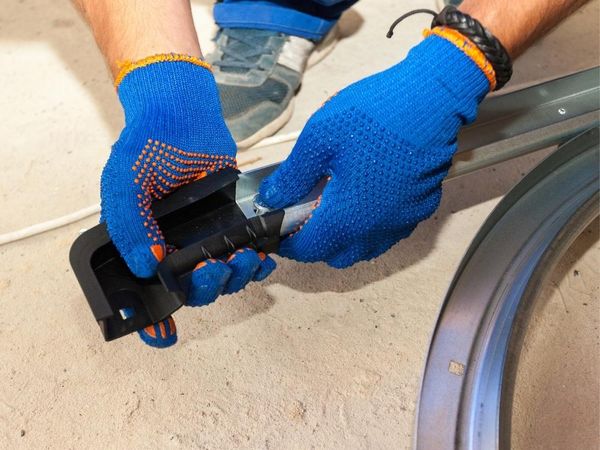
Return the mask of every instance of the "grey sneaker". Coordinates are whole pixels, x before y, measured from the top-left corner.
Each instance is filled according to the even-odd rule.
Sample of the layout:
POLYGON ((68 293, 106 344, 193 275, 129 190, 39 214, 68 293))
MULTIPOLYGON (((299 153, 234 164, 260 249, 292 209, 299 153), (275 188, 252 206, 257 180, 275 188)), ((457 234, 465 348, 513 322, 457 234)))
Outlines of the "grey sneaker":
POLYGON ((293 99, 301 83, 304 70, 319 61, 332 50, 337 39, 337 28, 336 27, 319 43, 306 39, 266 30, 231 28, 219 30, 215 39, 216 50, 206 58, 212 65, 219 90, 225 120, 239 149, 247 148, 264 138, 273 134, 290 120, 293 110, 293 99))

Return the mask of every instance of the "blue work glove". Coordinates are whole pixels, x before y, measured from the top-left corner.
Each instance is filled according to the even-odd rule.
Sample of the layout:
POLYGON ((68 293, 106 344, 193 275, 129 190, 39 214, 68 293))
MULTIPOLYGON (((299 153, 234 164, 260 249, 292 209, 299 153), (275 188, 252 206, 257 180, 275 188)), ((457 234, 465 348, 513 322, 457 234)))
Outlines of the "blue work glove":
POLYGON ((437 208, 440 202, 442 181, 446 176, 457 148, 457 134, 461 126, 475 119, 479 104, 489 91, 493 82, 471 55, 478 50, 465 41, 456 43, 442 33, 424 38, 423 42, 411 50, 405 60, 389 69, 354 83, 329 99, 308 121, 289 157, 261 186, 259 201, 270 208, 286 207, 299 201, 324 177, 330 177, 318 206, 300 230, 283 241, 279 254, 303 262, 324 261, 335 268, 345 268, 357 262, 379 256, 400 240, 410 235, 418 223, 429 217, 437 208))
MULTIPOLYGON (((157 55, 141 61, 126 64, 116 80, 119 97, 124 109, 126 125, 112 150, 101 179, 102 220, 106 222, 109 235, 133 274, 142 278, 154 276, 159 262, 164 258, 167 252, 164 240, 150 209, 152 200, 162 198, 179 187, 222 169, 236 167, 236 146, 224 122, 215 81, 208 65, 199 59, 183 55, 157 55)), ((212 302, 221 294, 237 292, 252 280, 262 280, 275 268, 272 258, 249 249, 242 249, 234 253, 225 261, 212 259, 198 264, 191 277, 192 282, 188 298, 188 305, 199 306, 212 302)), ((157 347, 164 347, 174 344, 177 338, 174 321, 170 317, 162 322, 142 330, 139 335, 148 344, 157 347)))

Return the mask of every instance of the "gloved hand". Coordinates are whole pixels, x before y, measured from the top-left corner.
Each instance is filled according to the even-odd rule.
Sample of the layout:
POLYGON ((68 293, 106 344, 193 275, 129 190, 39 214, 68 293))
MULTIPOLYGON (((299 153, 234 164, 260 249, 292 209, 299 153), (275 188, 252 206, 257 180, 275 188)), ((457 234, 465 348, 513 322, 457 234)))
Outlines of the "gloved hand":
MULTIPOLYGON (((165 242, 150 209, 151 200, 162 198, 179 187, 211 173, 229 167, 236 168, 236 147, 223 119, 216 84, 208 65, 199 59, 183 55, 157 55, 141 61, 126 64, 115 82, 125 114, 126 125, 112 150, 101 179, 102 220, 106 222, 109 235, 130 269, 136 276, 144 278, 155 275, 158 263, 166 256, 165 242)), ((215 300, 219 294, 236 292, 252 280, 262 280, 274 269, 275 263, 271 258, 250 249, 241 249, 231 255, 227 261, 213 259, 199 263, 193 273, 188 301, 191 306, 205 305, 215 300)), ((177 338, 174 321, 170 317, 161 323, 148 327, 140 332, 141 338, 151 346, 164 347, 174 344, 177 338)))
POLYGON ((372 259, 383 253, 400 240, 410 235, 419 222, 429 217, 438 207, 441 195, 441 184, 451 165, 451 160, 457 148, 457 134, 461 126, 474 120, 480 103, 495 80, 487 62, 477 48, 459 34, 445 29, 434 29, 432 34, 410 51, 405 60, 387 70, 354 83, 331 98, 308 121, 289 157, 261 186, 259 201, 270 208, 280 208, 299 202, 323 177, 330 177, 317 208, 300 230, 283 241, 279 253, 283 256, 305 262, 324 261, 336 268, 348 267, 359 261, 372 259))

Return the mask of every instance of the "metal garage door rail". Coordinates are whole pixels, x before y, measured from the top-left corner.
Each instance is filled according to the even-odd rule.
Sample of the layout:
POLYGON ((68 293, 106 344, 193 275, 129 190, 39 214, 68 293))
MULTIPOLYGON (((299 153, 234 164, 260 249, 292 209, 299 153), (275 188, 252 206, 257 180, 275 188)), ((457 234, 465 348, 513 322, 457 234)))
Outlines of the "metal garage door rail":
POLYGON ((461 264, 450 287, 433 336, 423 379, 417 419, 416 445, 417 449, 474 449, 489 450, 510 447, 510 430, 502 415, 501 405, 510 405, 510 398, 502 398, 506 388, 504 379, 508 350, 517 317, 525 303, 532 302, 542 283, 562 254, 579 234, 599 213, 599 130, 594 127, 563 145, 539 165, 505 196, 481 228, 461 264))

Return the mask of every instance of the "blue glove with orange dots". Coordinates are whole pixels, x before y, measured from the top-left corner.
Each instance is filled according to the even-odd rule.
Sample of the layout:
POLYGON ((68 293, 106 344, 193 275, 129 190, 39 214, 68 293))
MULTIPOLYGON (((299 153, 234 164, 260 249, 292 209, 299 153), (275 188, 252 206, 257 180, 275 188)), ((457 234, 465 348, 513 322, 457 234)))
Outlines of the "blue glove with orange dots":
MULTIPOLYGON (((151 200, 162 198, 181 186, 209 174, 228 167, 236 168, 236 147, 223 118, 216 84, 208 64, 197 58, 184 55, 171 54, 152 56, 141 61, 125 63, 115 82, 125 114, 125 127, 113 147, 101 179, 102 220, 106 222, 109 235, 134 275, 143 278, 155 276, 157 266, 166 254, 165 242, 150 209, 151 200)), ((224 261, 213 259, 199 263, 192 275, 188 303, 193 306, 201 306, 212 302, 221 294, 233 293, 243 288, 249 281, 265 279, 275 267, 274 261, 269 257, 249 249, 240 249, 224 261)), ((176 343, 177 337, 174 320, 170 317, 162 322, 148 327, 139 333, 144 342, 155 347, 166 347, 176 343)))
POLYGON ((354 83, 331 98, 308 121, 289 157, 260 187, 259 201, 270 208, 280 208, 299 202, 322 178, 329 177, 318 207, 300 230, 282 242, 279 254, 303 262, 324 261, 335 268, 345 268, 357 262, 379 256, 400 240, 410 235, 418 223, 429 217, 438 207, 442 193, 441 184, 451 165, 452 158, 457 148, 457 135, 461 126, 475 119, 479 104, 496 83, 492 67, 477 47, 459 33, 445 28, 434 28, 422 42, 410 51, 405 60, 389 69, 354 83))

